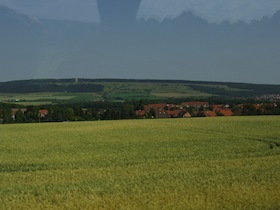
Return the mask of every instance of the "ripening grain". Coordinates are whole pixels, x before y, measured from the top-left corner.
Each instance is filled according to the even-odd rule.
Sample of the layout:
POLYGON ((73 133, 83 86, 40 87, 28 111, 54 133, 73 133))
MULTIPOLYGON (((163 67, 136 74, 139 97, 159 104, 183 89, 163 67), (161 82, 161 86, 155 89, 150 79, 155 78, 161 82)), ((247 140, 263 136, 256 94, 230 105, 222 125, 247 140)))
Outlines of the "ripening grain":
POLYGON ((218 118, 170 119, 154 120, 99 121, 93 122, 36 124, 0 125, 0 209, 136 209, 280 209, 280 117, 222 117, 218 118))

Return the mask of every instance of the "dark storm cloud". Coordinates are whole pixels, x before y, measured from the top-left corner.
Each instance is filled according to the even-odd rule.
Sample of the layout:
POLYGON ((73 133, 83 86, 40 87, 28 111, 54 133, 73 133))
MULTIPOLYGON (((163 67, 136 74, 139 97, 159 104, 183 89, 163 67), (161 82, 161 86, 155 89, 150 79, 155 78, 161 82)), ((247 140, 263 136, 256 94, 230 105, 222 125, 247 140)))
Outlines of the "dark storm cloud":
POLYGON ((255 20, 259 20, 265 17, 270 17, 280 10, 280 1, 278 0, 212 0, 146 0, 142 0, 141 6, 138 14, 138 18, 149 19, 155 19, 159 21, 166 19, 171 19, 175 18, 179 16, 184 12, 191 12, 197 16, 201 18, 206 20, 211 23, 220 23, 226 21, 233 23, 241 21, 248 23, 255 20))
POLYGON ((97 0, 99 8, 99 15, 100 13, 102 23, 107 24, 112 24, 127 23, 132 22, 135 20, 141 0, 97 0))
POLYGON ((71 77, 104 78, 184 79, 193 80, 227 81, 261 83, 272 83, 279 84, 280 48, 280 21, 280 0, 141 0, 69 0, 0 0, 0 4, 6 5, 16 10, 8 15, 0 10, 0 66, 1 76, 0 81, 20 79, 41 78, 67 78, 71 77), (35 14, 46 30, 46 36, 40 36, 40 27, 28 18, 35 14), (17 16, 24 17, 17 12, 28 14, 22 22, 17 16), (103 24, 92 24, 100 21, 103 24), (143 21, 153 19, 159 21, 143 21), (136 21, 136 16, 142 20, 136 21), (53 20, 48 20, 40 17, 45 17, 53 20), (223 24, 209 24, 223 22, 223 24), (78 22, 69 20, 79 20, 78 22))

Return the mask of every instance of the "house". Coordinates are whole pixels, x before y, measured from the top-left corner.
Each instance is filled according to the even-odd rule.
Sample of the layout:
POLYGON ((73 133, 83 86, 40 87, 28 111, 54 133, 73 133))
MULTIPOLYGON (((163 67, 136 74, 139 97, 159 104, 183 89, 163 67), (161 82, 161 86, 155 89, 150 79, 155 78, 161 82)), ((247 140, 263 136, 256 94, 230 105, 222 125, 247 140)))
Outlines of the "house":
POLYGON ((220 109, 218 112, 219 115, 228 116, 233 116, 233 113, 231 109, 229 109, 223 108, 225 109, 220 109))
POLYGON ((146 116, 146 111, 144 110, 136 110, 135 113, 136 117, 138 117, 145 118, 146 116))
POLYGON ((161 110, 165 108, 166 106, 167 108, 167 104, 165 103, 160 103, 156 104, 149 104, 144 106, 144 110, 147 112, 151 111, 152 109, 157 110, 161 110))
POLYGON ((224 105, 222 104, 214 104, 216 105, 212 105, 212 109, 214 112, 218 112, 223 109, 224 109, 224 105))
POLYGON ((190 113, 189 112, 185 112, 183 116, 183 118, 188 118, 192 117, 190 113))
POLYGON ((202 111, 202 115, 206 117, 217 117, 217 114, 213 111, 204 111, 203 113, 202 111))
POLYGON ((168 117, 173 118, 175 118, 182 117, 186 111, 184 110, 167 110, 167 113, 168 117))
POLYGON ((155 113, 155 117, 158 118, 168 118, 168 114, 166 110, 156 110, 155 113))
POLYGON ((254 106, 256 110, 260 110, 263 106, 263 104, 253 104, 253 106, 254 106))
POLYGON ((40 109, 39 112, 39 117, 42 118, 46 117, 48 114, 48 110, 44 109, 40 109))
POLYGON ((12 119, 15 120, 16 118, 16 116, 17 112, 21 111, 23 114, 28 110, 25 108, 12 108, 11 111, 12 115, 12 119))
POLYGON ((166 104, 167 109, 169 110, 173 109, 171 110, 176 110, 177 108, 177 110, 181 108, 181 106, 176 104, 166 104))
POLYGON ((181 103, 181 106, 184 107, 194 107, 199 108, 201 107, 205 108, 209 107, 209 102, 194 101, 190 102, 185 102, 181 103))

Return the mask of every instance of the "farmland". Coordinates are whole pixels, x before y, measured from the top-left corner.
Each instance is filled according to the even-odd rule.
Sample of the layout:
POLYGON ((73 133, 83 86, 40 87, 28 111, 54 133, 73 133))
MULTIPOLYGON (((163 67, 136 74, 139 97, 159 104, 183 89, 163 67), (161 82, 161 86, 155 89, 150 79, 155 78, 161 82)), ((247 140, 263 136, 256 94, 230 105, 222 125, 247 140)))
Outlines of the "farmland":
POLYGON ((103 121, 71 123, 56 123, 0 125, 0 209, 38 209, 42 208, 63 209, 280 209, 280 118, 276 116, 269 117, 232 117, 179 119, 103 121))
POLYGON ((16 102, 13 100, 18 100, 16 103, 18 104, 27 106, 28 105, 43 105, 54 104, 63 102, 92 101, 97 101, 101 100, 101 96, 99 94, 95 93, 79 93, 55 92, 40 92, 38 93, 0 93, 0 102, 9 103, 14 103, 16 102))
POLYGON ((95 82, 94 85, 99 85, 104 87, 104 91, 100 92, 37 92, 15 93, 0 93, 0 102, 9 102, 13 103, 15 101, 8 101, 14 99, 18 99, 17 103, 23 105, 40 105, 72 102, 83 101, 100 101, 104 100, 111 101, 121 101, 135 99, 162 100, 170 98, 188 98, 193 97, 197 98, 199 97, 203 98, 212 96, 212 94, 205 93, 188 88, 185 84, 159 83, 158 84, 146 82, 145 84, 134 82, 95 82))
POLYGON ((225 98, 232 97, 250 97, 261 96, 267 94, 279 94, 280 90, 280 85, 265 85, 234 83, 208 82, 173 80, 136 80, 114 79, 39 79, 37 80, 27 80, 4 82, 0 82, 0 102, 5 103, 12 103, 16 102, 22 105, 40 105, 66 103, 70 103, 80 101, 98 101, 121 102, 134 99, 138 100, 142 99, 151 101, 172 100, 191 98, 196 99, 203 99, 211 97, 221 97, 225 98))

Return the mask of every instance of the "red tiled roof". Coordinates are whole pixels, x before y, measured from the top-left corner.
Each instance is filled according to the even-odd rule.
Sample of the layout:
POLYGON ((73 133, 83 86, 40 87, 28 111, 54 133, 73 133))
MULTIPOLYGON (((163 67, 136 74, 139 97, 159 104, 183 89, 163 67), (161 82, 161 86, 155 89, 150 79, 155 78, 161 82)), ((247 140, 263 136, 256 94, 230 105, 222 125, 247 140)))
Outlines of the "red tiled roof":
POLYGON ((233 112, 229 109, 223 109, 219 110, 219 113, 225 116, 232 116, 233 114, 233 112))
POLYGON ((213 111, 204 111, 203 114, 207 117, 215 117, 218 115, 213 111))
POLYGON ((137 115, 135 116, 139 116, 144 117, 146 115, 146 111, 144 110, 136 110, 135 114, 137 115))
POLYGON ((183 106, 209 106, 209 102, 194 101, 190 102, 184 102, 180 104, 183 106))
POLYGON ((27 109, 25 108, 13 108, 11 109, 12 115, 16 115, 17 112, 20 111, 23 113, 27 111, 27 109))
POLYGON ((151 111, 149 110, 153 109, 157 110, 162 109, 166 106, 168 105, 165 103, 160 103, 158 104, 149 104, 144 106, 144 110, 147 111, 151 111))
POLYGON ((167 112, 168 116, 173 117, 175 117, 179 115, 184 111, 182 110, 168 110, 167 112))
POLYGON ((224 109, 224 105, 220 104, 217 104, 212 106, 213 111, 218 112, 223 109, 224 109))
POLYGON ((262 108, 263 105, 261 104, 253 104, 253 105, 257 110, 262 108))
POLYGON ((48 110, 42 109, 43 110, 39 110, 39 113, 42 115, 47 115, 48 114, 48 110))

